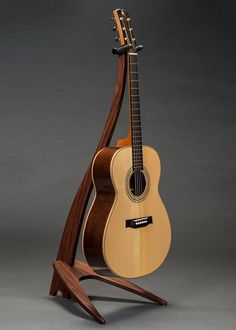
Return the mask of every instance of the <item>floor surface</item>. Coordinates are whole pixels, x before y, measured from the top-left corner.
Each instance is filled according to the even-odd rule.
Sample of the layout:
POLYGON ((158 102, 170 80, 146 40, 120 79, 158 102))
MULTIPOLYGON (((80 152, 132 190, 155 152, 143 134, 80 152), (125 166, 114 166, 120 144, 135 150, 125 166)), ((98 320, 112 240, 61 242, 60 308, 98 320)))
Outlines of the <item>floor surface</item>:
MULTIPOLYGON (((171 330, 196 329, 233 330, 236 326, 236 286, 235 282, 236 268, 235 262, 232 258, 203 256, 194 258, 189 256, 181 257, 171 254, 161 268, 149 276, 133 281, 138 284, 168 300, 168 306, 159 306, 133 294, 97 281, 91 280, 84 281, 82 285, 87 291, 96 307, 106 320, 106 325, 99 325, 74 302, 65 300, 61 296, 51 297, 48 293, 52 272, 51 262, 53 258, 51 247, 40 252, 23 243, 24 257, 19 257, 19 251, 13 263, 10 259, 4 261, 4 266, 1 271, 0 328, 5 330, 52 329, 93 329, 103 327, 107 329, 154 329, 171 330)), ((14 257, 13 252, 8 251, 8 255, 14 257)))

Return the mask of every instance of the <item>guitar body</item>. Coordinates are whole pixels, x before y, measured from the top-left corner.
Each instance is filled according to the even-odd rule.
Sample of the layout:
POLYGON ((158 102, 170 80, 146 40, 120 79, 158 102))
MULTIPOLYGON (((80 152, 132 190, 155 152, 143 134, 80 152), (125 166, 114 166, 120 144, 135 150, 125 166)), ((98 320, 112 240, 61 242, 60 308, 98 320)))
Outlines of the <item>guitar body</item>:
POLYGON ((83 253, 89 265, 95 269, 100 267, 108 268, 113 274, 127 278, 133 278, 147 275, 156 270, 162 263, 166 257, 171 243, 171 232, 169 219, 165 208, 158 191, 158 186, 160 175, 160 160, 158 155, 155 150, 147 146, 143 146, 143 171, 142 169, 144 183, 142 193, 135 197, 133 183, 132 156, 132 146, 126 146, 121 148, 116 147, 112 148, 105 148, 98 152, 93 162, 92 175, 96 193, 85 223, 83 234, 83 253))

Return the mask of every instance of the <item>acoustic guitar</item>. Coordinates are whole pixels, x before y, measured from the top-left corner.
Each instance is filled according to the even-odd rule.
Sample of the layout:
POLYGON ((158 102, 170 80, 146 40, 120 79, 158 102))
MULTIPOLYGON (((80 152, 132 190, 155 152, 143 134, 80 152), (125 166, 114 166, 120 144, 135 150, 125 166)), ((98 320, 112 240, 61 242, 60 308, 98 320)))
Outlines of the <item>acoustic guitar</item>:
POLYGON ((160 159, 156 151, 151 147, 142 144, 142 138, 140 106, 137 53, 142 47, 136 44, 128 13, 122 9, 118 9, 113 12, 114 19, 119 36, 120 47, 116 51, 126 50, 128 59, 128 71, 127 75, 130 122, 130 129, 127 139, 119 140, 116 147, 107 147, 99 151, 93 160, 92 175, 95 191, 95 196, 85 221, 82 238, 82 248, 84 256, 90 266, 97 272, 104 270, 121 277, 132 278, 144 276, 153 272, 162 264, 168 253, 171 241, 171 230, 168 215, 158 191, 158 186, 160 175, 160 159))

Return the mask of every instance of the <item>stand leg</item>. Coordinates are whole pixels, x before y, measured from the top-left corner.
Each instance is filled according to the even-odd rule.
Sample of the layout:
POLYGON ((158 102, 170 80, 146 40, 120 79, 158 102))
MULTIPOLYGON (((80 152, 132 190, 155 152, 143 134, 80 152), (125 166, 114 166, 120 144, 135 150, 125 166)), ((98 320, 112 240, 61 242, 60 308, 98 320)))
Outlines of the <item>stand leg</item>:
POLYGON ((60 279, 63 283, 69 294, 73 297, 75 301, 79 303, 83 309, 84 309, 99 323, 103 324, 106 322, 105 321, 94 306, 85 292, 81 287, 79 283, 79 279, 76 276, 73 271, 73 268, 61 261, 55 261, 53 265, 56 273, 59 277, 60 279))
MULTIPOLYGON (((80 281, 87 279, 94 279, 105 282, 131 292, 138 295, 155 302, 161 305, 166 305, 167 301, 140 287, 123 279, 119 278, 104 276, 100 275, 96 273, 86 264, 80 261, 76 261, 74 267, 71 267, 62 261, 58 260, 53 263, 55 274, 63 285, 66 294, 73 297, 75 301, 79 303, 81 307, 89 313, 98 323, 102 324, 106 323, 104 319, 99 313, 89 298, 84 290, 80 287, 80 281)), ((52 294, 55 293, 52 288, 52 294)))
POLYGON ((138 295, 155 302, 156 303, 160 305, 167 305, 167 301, 154 294, 149 291, 142 288, 124 279, 120 278, 113 277, 107 276, 103 276, 96 273, 86 264, 76 260, 74 268, 75 272, 77 272, 78 276, 81 280, 88 278, 92 278, 109 284, 123 289, 131 292, 138 295), (83 274, 82 276, 79 274, 83 274))
POLYGON ((122 279, 110 277, 104 277, 100 276, 102 277, 97 277, 96 279, 107 283, 114 286, 118 287, 131 292, 138 295, 155 302, 156 303, 160 305, 167 305, 167 301, 155 295, 149 291, 142 288, 128 281, 126 281, 122 279))

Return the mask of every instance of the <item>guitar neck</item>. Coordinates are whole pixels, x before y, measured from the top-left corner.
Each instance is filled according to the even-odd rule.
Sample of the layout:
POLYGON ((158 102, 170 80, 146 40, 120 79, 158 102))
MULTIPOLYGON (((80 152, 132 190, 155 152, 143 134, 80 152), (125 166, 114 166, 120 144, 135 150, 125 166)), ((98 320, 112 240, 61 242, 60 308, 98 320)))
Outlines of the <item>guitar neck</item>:
POLYGON ((143 163, 142 140, 141 117, 140 106, 139 85, 137 53, 128 52, 128 82, 129 98, 130 120, 131 129, 132 143, 132 156, 133 170, 143 170, 143 163))

